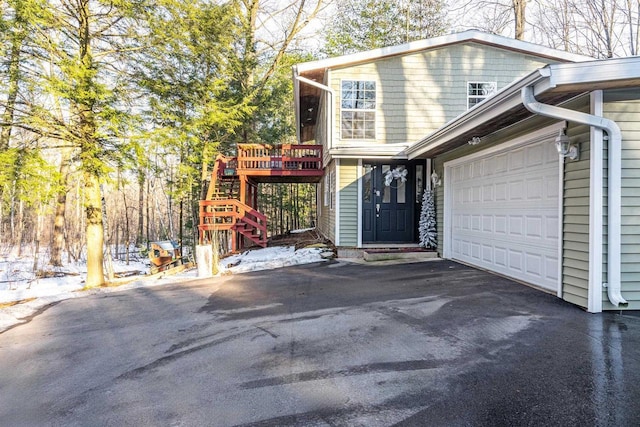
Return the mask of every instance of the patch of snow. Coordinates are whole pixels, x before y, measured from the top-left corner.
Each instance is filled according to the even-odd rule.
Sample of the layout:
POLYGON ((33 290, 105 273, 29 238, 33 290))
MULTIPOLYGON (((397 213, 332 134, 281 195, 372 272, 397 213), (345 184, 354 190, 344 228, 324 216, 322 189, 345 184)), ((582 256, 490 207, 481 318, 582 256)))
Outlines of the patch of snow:
MULTIPOLYGON (((42 298, 77 291, 83 288, 86 274, 86 264, 71 264, 61 268, 51 268, 51 271, 59 273, 59 277, 36 278, 32 272, 33 258, 27 257, 19 259, 0 259, 0 303, 18 301, 33 298, 42 298)), ((148 266, 143 262, 130 262, 128 266, 124 261, 113 260, 113 265, 115 273, 121 273, 131 271, 138 271, 145 275, 148 271, 148 266)))
MULTIPOLYGON (((55 277, 36 279, 32 271, 34 262, 33 257, 18 257, 14 254, 0 257, 0 303, 6 303, 34 299, 0 309, 0 332, 17 324, 26 322, 28 317, 47 305, 67 299, 82 297, 88 295, 114 292, 143 287, 157 286, 191 280, 198 278, 198 270, 194 268, 169 276, 142 276, 131 282, 120 286, 93 289, 81 291, 84 286, 86 271, 86 263, 80 263, 66 266, 57 270, 68 274, 55 277)), ((326 247, 297 249, 293 246, 252 250, 220 260, 221 274, 235 274, 324 261, 321 254, 327 251, 326 247)), ((148 264, 142 261, 131 261, 128 266, 124 261, 113 260, 114 272, 124 272, 139 271, 143 274, 147 274, 149 270, 148 264)))
POLYGON ((248 251, 222 259, 219 263, 219 269, 222 274, 227 274, 231 273, 235 274, 263 270, 272 269, 290 266, 326 261, 321 255, 327 248, 306 248, 295 250, 295 246, 284 246, 282 247, 274 247, 248 251))

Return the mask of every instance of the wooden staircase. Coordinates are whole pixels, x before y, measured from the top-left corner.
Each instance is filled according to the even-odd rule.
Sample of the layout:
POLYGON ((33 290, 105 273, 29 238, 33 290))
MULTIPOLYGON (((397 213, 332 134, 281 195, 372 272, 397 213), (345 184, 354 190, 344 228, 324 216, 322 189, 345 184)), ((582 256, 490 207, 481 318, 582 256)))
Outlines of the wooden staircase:
POLYGON ((285 145, 274 147, 257 144, 238 144, 238 157, 218 155, 215 161, 206 195, 200 202, 199 213, 200 218, 199 231, 200 244, 206 244, 214 241, 216 232, 224 232, 230 234, 230 248, 233 252, 243 249, 249 241, 263 248, 267 245, 267 217, 257 210, 258 198, 258 184, 262 182, 318 182, 322 176, 322 147, 315 145, 285 145))
POLYGON ((232 199, 224 199, 222 200, 204 200, 200 202, 200 223, 199 227, 201 238, 211 241, 213 238, 206 239, 207 232, 222 231, 232 231, 232 247, 234 251, 244 248, 244 243, 238 240, 237 233, 259 246, 266 247, 267 243, 267 220, 266 216, 254 209, 238 200, 232 199))

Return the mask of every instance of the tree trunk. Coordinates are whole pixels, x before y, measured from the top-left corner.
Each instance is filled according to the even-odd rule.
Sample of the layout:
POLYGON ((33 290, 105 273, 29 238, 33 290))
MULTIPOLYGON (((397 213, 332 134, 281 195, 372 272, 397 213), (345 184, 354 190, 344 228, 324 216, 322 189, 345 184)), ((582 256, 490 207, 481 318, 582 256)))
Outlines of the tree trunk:
POLYGON ((15 19, 17 28, 15 33, 12 38, 10 55, 8 63, 8 67, 7 74, 9 79, 8 83, 6 105, 2 118, 3 125, 0 131, 0 151, 6 150, 9 146, 14 118, 15 105, 18 93, 20 80, 20 59, 21 50, 25 35, 20 22, 20 15, 18 14, 15 19))
POLYGON ((150 224, 151 220, 150 215, 150 202, 149 204, 150 196, 150 181, 148 178, 146 181, 146 198, 145 202, 146 220, 146 245, 148 250, 150 247, 150 224))
POLYGON ((60 191, 57 196, 54 223, 52 242, 49 264, 53 266, 62 266, 62 254, 64 246, 66 205, 67 199, 70 164, 70 152, 66 149, 62 154, 63 157, 61 161, 60 170, 60 174, 63 180, 63 187, 60 191))
POLYGON ((138 228, 136 240, 136 245, 141 245, 144 239, 144 205, 145 199, 144 195, 145 181, 145 174, 144 170, 138 170, 138 184, 139 188, 138 201, 138 228))
POLYGON ((86 287, 90 288, 104 284, 103 248, 104 244, 104 236, 101 193, 99 181, 97 177, 89 173, 85 173, 85 209, 87 222, 86 227, 87 251, 87 272, 86 287))
POLYGON ((524 40, 525 24, 525 12, 527 0, 512 0, 513 4, 515 23, 515 39, 520 40, 524 40))

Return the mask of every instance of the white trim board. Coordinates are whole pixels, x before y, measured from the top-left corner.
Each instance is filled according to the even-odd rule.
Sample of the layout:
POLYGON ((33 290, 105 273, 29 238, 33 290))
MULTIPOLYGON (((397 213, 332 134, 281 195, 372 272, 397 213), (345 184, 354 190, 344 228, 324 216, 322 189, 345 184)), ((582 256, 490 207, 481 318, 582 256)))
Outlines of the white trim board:
POLYGON ((335 159, 335 170, 334 177, 335 181, 334 185, 335 197, 335 206, 334 210, 335 218, 335 246, 340 246, 340 200, 341 196, 340 191, 340 159, 335 159))
MULTIPOLYGON (((594 127, 590 127, 590 179, 589 202, 589 260, 588 311, 594 313, 602 312, 603 250, 603 208, 602 204, 603 198, 603 131, 594 127)), ((591 92, 591 114, 598 116, 603 116, 603 92, 599 90, 591 92)))
MULTIPOLYGON (((563 251, 564 229, 564 168, 565 162, 563 157, 559 156, 558 193, 558 273, 558 285, 556 294, 558 298, 563 298, 563 251)), ((566 127, 566 121, 564 124, 566 127)))
POLYGON ((358 248, 362 248, 362 210, 363 182, 363 166, 362 159, 358 159, 357 169, 356 173, 357 185, 357 195, 358 199, 357 204, 357 240, 356 244, 358 248))

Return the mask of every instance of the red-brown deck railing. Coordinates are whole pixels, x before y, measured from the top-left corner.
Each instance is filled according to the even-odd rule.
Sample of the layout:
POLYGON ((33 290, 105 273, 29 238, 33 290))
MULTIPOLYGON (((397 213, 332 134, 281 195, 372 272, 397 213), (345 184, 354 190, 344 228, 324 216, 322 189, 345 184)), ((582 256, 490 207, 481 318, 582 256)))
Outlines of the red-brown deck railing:
POLYGON ((269 173, 273 175, 322 175, 322 145, 300 145, 284 144, 280 146, 273 147, 257 144, 238 144, 237 170, 239 175, 247 175, 269 173))

